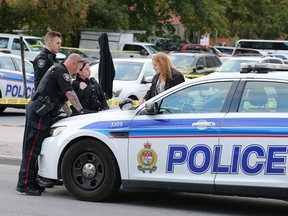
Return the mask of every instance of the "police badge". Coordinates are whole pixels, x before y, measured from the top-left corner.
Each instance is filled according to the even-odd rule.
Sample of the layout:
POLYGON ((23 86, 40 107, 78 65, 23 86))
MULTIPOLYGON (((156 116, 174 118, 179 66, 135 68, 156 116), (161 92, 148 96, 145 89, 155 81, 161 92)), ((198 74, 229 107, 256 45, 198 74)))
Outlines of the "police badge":
POLYGON ((37 65, 39 68, 43 68, 45 66, 46 62, 44 59, 38 59, 37 61, 37 65))
POLYGON ((68 82, 72 81, 71 80, 71 76, 69 74, 65 73, 63 75, 64 80, 68 82))
POLYGON ((156 165, 158 156, 157 156, 156 152, 152 149, 151 148, 151 144, 147 141, 148 142, 144 143, 144 148, 141 149, 137 156, 137 160, 139 164, 139 166, 137 167, 140 172, 141 170, 144 174, 147 171, 149 171, 149 173, 156 171, 157 167, 154 165, 156 165))

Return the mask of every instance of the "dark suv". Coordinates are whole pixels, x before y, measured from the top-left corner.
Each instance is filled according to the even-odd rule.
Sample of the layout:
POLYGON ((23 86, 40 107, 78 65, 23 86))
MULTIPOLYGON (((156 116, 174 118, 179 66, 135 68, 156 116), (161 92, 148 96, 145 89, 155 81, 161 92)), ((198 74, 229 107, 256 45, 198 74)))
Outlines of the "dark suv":
POLYGON ((173 52, 175 53, 170 53, 169 56, 173 65, 177 68, 188 78, 194 78, 208 74, 213 72, 222 64, 219 58, 219 57, 214 54, 210 53, 195 53, 173 52))

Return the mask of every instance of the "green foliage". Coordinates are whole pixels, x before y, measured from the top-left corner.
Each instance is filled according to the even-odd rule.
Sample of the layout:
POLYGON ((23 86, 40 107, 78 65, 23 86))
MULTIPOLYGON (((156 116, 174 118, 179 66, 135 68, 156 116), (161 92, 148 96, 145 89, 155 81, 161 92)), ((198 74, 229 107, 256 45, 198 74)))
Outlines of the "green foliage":
POLYGON ((150 36, 166 37, 177 38, 178 36, 173 25, 171 23, 171 16, 177 16, 186 29, 186 36, 193 40, 199 39, 200 35, 210 32, 212 38, 223 37, 254 38, 272 39, 277 38, 287 38, 288 30, 288 7, 287 0, 263 0, 259 1, 253 0, 157 0, 154 1, 148 0, 63 0, 59 1, 55 0, 44 1, 38 0, 0 0, 0 32, 5 32, 10 33, 14 30, 25 30, 27 34, 42 36, 49 30, 60 31, 63 35, 63 46, 78 46, 78 42, 81 29, 85 28, 119 30, 143 30, 147 33, 138 36, 138 40, 146 40, 150 36))

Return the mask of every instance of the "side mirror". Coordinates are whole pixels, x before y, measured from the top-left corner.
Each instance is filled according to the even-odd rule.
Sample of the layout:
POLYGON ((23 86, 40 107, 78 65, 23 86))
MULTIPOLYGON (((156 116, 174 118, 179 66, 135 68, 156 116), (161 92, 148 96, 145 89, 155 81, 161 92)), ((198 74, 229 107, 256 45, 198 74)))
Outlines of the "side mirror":
POLYGON ((197 70, 204 70, 204 66, 202 65, 198 65, 196 66, 197 70))
POLYGON ((153 76, 148 76, 144 78, 143 83, 146 83, 144 84, 148 83, 152 83, 153 76))
POLYGON ((141 49, 143 50, 140 50, 140 55, 148 56, 149 55, 148 51, 147 53, 145 49, 141 49))
POLYGON ((156 102, 146 102, 145 105, 145 110, 146 114, 150 115, 154 115, 157 114, 158 107, 158 103, 156 102))

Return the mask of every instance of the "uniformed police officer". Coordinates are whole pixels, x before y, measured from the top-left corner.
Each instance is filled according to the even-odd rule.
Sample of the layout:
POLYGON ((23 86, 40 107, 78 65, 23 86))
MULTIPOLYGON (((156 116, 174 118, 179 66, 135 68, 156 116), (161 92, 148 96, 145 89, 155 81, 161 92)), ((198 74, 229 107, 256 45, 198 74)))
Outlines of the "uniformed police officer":
POLYGON ((34 75, 35 79, 34 84, 35 90, 36 90, 42 78, 47 70, 55 63, 59 63, 56 57, 56 53, 58 53, 61 47, 62 37, 61 33, 54 31, 50 31, 45 35, 44 39, 45 43, 45 47, 42 52, 39 53, 36 57, 33 62, 34 71, 34 75))
POLYGON ((84 113, 83 109, 71 85, 71 76, 76 74, 83 66, 83 62, 78 54, 71 54, 64 63, 56 63, 46 72, 39 85, 33 97, 26 107, 26 119, 23 143, 23 147, 22 160, 19 173, 19 177, 16 190, 22 193, 26 193, 28 195, 41 195, 41 192, 46 188, 40 187, 36 181, 37 168, 35 167, 36 161, 40 153, 43 140, 49 135, 49 129, 54 122, 54 120, 57 116, 61 107, 68 116, 70 116, 72 112, 67 103, 67 98, 79 113, 84 113))
MULTIPOLYGON (((55 63, 59 63, 57 58, 56 57, 56 53, 58 53, 61 47, 62 37, 61 33, 54 31, 50 31, 48 32, 47 32, 44 38, 45 43, 45 47, 42 52, 38 54, 34 60, 33 64, 34 72, 34 86, 35 90, 37 89, 40 82, 47 70, 55 63)), ((39 185, 40 185, 46 188, 51 188, 54 186, 53 182, 52 182, 47 179, 40 176, 39 176, 37 180, 39 185)))
MULTIPOLYGON (((99 83, 96 81, 94 77, 90 77, 91 73, 90 69, 89 64, 85 63, 78 74, 77 75, 76 79, 73 81, 72 86, 81 104, 85 110, 92 112, 96 112, 109 109, 109 107, 107 103, 107 101, 99 83)), ((77 111, 72 105, 71 108, 73 112, 73 113, 77 113, 77 111)))

